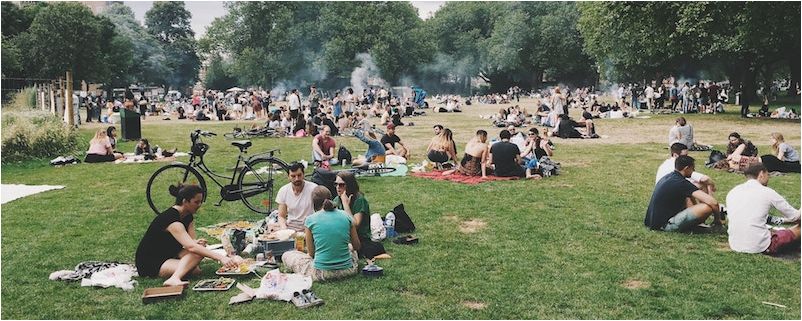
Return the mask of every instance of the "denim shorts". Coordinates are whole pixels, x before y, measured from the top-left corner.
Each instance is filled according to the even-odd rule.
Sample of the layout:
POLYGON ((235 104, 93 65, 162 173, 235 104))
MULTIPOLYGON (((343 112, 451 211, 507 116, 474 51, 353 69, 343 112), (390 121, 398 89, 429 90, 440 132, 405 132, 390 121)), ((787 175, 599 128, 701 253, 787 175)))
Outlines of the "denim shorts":
POLYGON ((696 217, 689 207, 669 219, 668 223, 661 229, 664 231, 682 231, 687 230, 695 226, 699 223, 696 217))

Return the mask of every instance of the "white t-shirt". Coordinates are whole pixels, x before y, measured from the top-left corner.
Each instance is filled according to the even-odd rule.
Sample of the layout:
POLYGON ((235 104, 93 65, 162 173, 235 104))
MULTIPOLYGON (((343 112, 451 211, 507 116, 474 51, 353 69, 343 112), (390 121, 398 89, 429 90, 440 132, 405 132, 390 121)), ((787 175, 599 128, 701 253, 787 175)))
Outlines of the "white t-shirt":
POLYGON ((276 198, 276 202, 279 204, 287 204, 287 228, 302 232, 304 228, 305 219, 314 212, 312 201, 312 192, 318 185, 312 182, 304 181, 304 187, 299 195, 295 195, 292 189, 292 184, 287 184, 281 187, 278 192, 276 198))
POLYGON ((655 98, 654 91, 654 90, 651 86, 647 86, 647 88, 645 90, 645 94, 646 98, 655 98))
MULTIPOLYGON (((664 161, 659 167, 656 174, 655 185, 662 178, 666 175, 671 173, 671 172, 675 171, 675 158, 672 157, 664 161)), ((698 184, 703 178, 704 180, 705 175, 695 171, 691 174, 691 178, 687 178, 691 183, 698 184)))
POLYGON ((737 252, 750 253, 762 253, 768 248, 771 242, 771 234, 766 225, 767 217, 771 207, 776 208, 789 222, 800 218, 800 211, 792 206, 774 190, 761 184, 756 179, 751 179, 746 182, 735 187, 727 194, 726 201, 728 212, 728 239, 731 249, 737 252))
POLYGON ((526 146, 526 138, 524 138, 522 133, 519 132, 514 135, 510 138, 510 142, 518 146, 519 150, 522 151, 526 146))
POLYGON ((289 98, 290 111, 291 110, 298 110, 300 107, 300 99, 298 95, 292 94, 291 94, 289 98))

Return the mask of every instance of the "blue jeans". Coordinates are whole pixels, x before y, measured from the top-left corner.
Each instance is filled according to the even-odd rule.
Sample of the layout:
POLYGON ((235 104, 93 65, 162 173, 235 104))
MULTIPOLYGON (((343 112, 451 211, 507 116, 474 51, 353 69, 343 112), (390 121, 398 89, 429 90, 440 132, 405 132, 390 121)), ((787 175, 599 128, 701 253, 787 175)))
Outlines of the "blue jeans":
POLYGON ((368 145, 368 149, 366 152, 365 157, 368 161, 372 161, 373 157, 380 155, 385 155, 386 151, 384 147, 380 141, 372 139, 366 137, 363 130, 356 130, 354 135, 359 139, 368 145))

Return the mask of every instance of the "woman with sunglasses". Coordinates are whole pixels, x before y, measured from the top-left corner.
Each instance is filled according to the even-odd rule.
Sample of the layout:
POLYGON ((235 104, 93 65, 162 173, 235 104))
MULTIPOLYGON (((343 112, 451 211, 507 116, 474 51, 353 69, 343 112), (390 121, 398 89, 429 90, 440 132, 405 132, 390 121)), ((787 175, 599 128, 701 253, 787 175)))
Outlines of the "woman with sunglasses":
POLYGON ((544 139, 539 136, 539 132, 537 128, 530 128, 528 134, 526 145, 520 154, 525 165, 527 178, 533 178, 534 176, 539 174, 538 167, 538 161, 544 156, 553 157, 553 152, 551 143, 548 139, 544 139))
POLYGON ((358 237, 362 246, 357 253, 362 257, 371 259, 378 255, 386 253, 383 244, 371 241, 370 213, 371 215, 369 204, 364 194, 360 191, 359 186, 353 173, 349 172, 339 172, 335 180, 336 190, 338 195, 334 200, 335 206, 339 209, 344 210, 343 200, 347 201, 353 215, 353 223, 356 228, 358 237))

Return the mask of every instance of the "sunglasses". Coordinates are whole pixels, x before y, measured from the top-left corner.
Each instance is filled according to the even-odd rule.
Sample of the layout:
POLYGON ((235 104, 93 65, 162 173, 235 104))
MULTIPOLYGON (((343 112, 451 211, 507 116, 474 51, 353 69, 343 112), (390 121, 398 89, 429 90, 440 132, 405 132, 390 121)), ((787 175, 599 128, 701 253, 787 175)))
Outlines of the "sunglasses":
POLYGON ((335 182, 336 186, 343 186, 343 187, 347 185, 343 182, 336 182, 336 184, 335 182))

